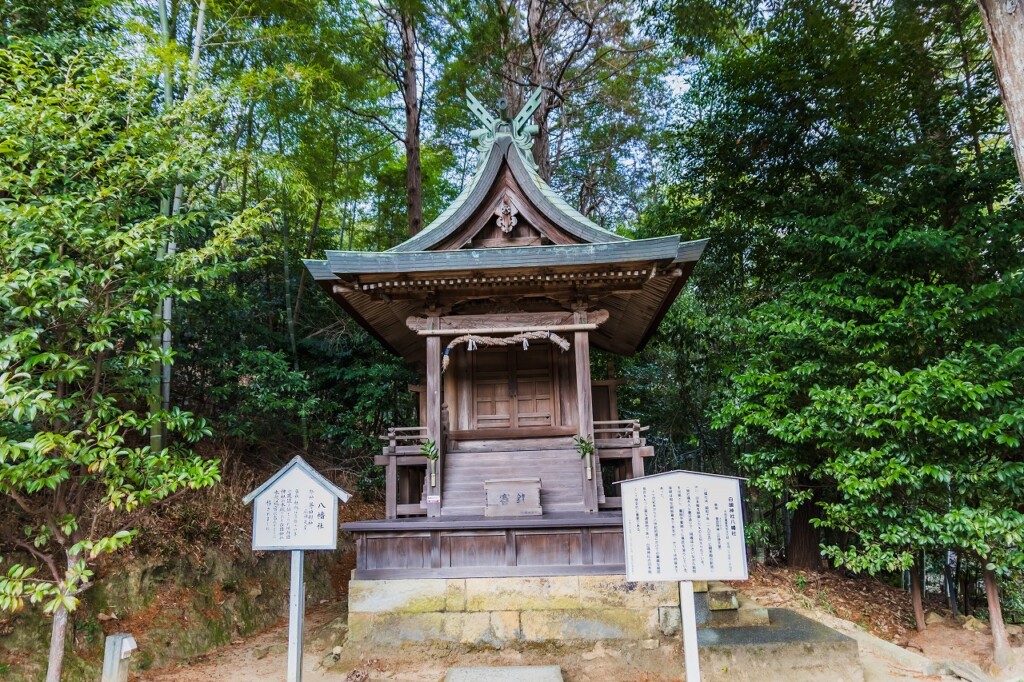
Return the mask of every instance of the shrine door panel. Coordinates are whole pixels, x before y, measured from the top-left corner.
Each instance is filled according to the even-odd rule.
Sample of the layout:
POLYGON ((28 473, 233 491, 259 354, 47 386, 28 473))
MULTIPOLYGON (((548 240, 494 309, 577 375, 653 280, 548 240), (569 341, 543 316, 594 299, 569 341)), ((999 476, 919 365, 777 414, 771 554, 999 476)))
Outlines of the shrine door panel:
POLYGON ((549 426, 553 425, 553 377, 550 347, 546 345, 536 346, 527 350, 517 348, 510 353, 516 376, 509 386, 516 393, 516 426, 520 428, 528 427, 549 426))
POLYGON ((506 348, 482 350, 474 353, 473 403, 474 411, 473 419, 476 429, 549 427, 555 424, 555 410, 556 398, 550 345, 536 344, 528 350, 506 348))

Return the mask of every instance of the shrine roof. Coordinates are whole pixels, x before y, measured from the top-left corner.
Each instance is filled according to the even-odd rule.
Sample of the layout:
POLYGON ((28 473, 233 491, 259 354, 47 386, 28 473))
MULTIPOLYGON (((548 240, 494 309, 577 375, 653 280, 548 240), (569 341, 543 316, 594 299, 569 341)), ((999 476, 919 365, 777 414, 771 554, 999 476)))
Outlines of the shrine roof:
POLYGON ((545 217, 580 241, 590 243, 623 242, 628 239, 601 227, 574 209, 540 177, 525 146, 517 143, 512 132, 497 130, 493 139, 482 145, 477 170, 464 190, 436 219, 418 233, 386 252, 430 251, 454 234, 478 212, 485 201, 503 166, 507 166, 520 189, 526 197, 545 217))
POLYGON ((589 265, 656 261, 679 262, 696 261, 708 240, 681 243, 678 235, 648 239, 562 245, 549 245, 487 249, 463 249, 452 251, 389 251, 385 252, 327 251, 325 261, 308 260, 304 262, 315 280, 331 280, 348 275, 398 273, 450 272, 589 265))
POLYGON ((608 311, 607 321, 590 334, 595 347, 626 355, 643 347, 678 294, 701 255, 708 240, 682 242, 679 235, 633 240, 604 229, 569 205, 540 177, 531 153, 536 126, 531 123, 542 93, 539 88, 513 120, 492 116, 469 94, 469 107, 483 127, 472 132, 479 151, 478 167, 464 190, 451 205, 419 233, 385 252, 327 251, 323 260, 305 260, 305 266, 319 285, 363 327, 392 350, 412 361, 424 356, 423 338, 406 323, 429 307, 463 311, 475 305, 518 306, 531 310, 555 308, 570 310, 584 300, 590 308, 608 311))

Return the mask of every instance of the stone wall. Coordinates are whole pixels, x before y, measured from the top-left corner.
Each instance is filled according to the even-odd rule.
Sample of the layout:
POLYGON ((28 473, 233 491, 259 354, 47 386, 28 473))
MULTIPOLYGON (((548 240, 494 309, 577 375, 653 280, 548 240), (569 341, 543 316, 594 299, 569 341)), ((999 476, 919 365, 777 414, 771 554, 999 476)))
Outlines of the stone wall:
POLYGON ((400 642, 443 641, 500 648, 505 644, 648 639, 676 634, 679 622, 679 592, 675 582, 628 582, 623 575, 586 576, 375 580, 352 580, 349 587, 349 639, 358 642, 389 644, 400 642))

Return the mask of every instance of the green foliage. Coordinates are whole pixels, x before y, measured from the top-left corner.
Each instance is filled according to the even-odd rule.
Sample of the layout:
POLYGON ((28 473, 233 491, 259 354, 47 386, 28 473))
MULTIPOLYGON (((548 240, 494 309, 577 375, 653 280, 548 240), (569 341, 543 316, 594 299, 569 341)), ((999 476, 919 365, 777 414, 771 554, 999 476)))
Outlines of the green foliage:
POLYGON ((212 390, 213 395, 225 406, 219 415, 218 424, 226 434, 252 441, 257 441, 287 434, 280 431, 283 425, 294 425, 294 416, 310 416, 316 413, 319 401, 312 392, 309 378, 303 373, 292 369, 291 364, 282 351, 272 352, 265 348, 250 349, 232 348, 236 353, 231 363, 224 366, 212 390))
POLYGON ((433 462, 437 460, 439 456, 439 453, 436 441, 429 439, 422 443, 420 450, 421 454, 429 460, 433 462))
POLYGON ((581 458, 591 455, 595 452, 595 442, 589 437, 577 435, 573 437, 574 446, 581 458))
MULTIPOLYGON (((682 380, 711 424, 700 440, 707 444, 720 430, 732 431, 739 468, 749 474, 763 501, 786 500, 790 509, 808 504, 827 535, 824 550, 835 562, 870 572, 905 569, 924 548, 957 548, 1008 570, 1021 566, 1020 525, 1021 351, 1022 215, 1012 163, 1002 115, 978 17, 969 3, 950 1, 920 7, 903 4, 864 9, 825 0, 802 0, 734 20, 748 29, 734 39, 710 41, 684 102, 690 118, 675 134, 671 146, 680 172, 677 186, 640 227, 650 233, 665 232, 664 224, 709 225, 712 240, 696 280, 696 297, 684 318, 690 337, 676 353, 678 377, 710 365, 724 381, 709 380, 702 395, 691 377, 682 380)), ((675 7, 699 13, 702 6, 679 1, 675 7)))
POLYGON ((194 302, 200 284, 236 270, 244 255, 244 243, 260 216, 254 210, 230 220, 219 219, 215 197, 217 153, 189 121, 212 106, 205 95, 167 115, 155 115, 151 73, 131 61, 84 52, 61 58, 16 41, 0 53, 0 293, 0 489, 6 514, 5 541, 47 567, 45 578, 19 563, 10 567, 0 585, 0 607, 17 610, 27 599, 50 610, 75 608, 77 595, 93 577, 88 564, 99 555, 118 551, 132 541, 131 512, 185 489, 205 487, 219 481, 218 464, 194 454, 189 446, 211 432, 204 420, 176 407, 166 411, 147 410, 153 363, 174 360, 152 340, 161 323, 153 311, 164 297, 194 302), (187 184, 189 212, 173 218, 160 214, 161 198, 179 182, 187 184), (161 421, 176 439, 165 451, 151 452, 145 434, 161 421), (173 256, 158 257, 158 249, 170 238, 186 245, 199 232, 203 243, 179 249, 173 256))

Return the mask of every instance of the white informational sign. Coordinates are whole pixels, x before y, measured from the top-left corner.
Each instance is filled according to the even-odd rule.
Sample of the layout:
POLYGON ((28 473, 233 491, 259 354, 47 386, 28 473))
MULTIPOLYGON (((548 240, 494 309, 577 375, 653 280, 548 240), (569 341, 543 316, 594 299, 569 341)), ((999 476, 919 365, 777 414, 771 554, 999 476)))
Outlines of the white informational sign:
POLYGON ((335 550, 337 545, 337 500, 347 501, 350 495, 334 485, 306 463, 301 457, 296 457, 244 500, 246 504, 254 500, 252 549, 257 550, 335 550))
POLYGON ((626 570, 627 579, 631 581, 660 581, 746 580, 748 576, 739 478, 675 471, 621 482, 626 570))
POLYGON ((286 682, 302 682, 302 638, 304 614, 304 550, 335 550, 337 543, 337 501, 347 502, 351 495, 323 477, 300 457, 296 456, 262 485, 242 499, 245 504, 254 503, 252 546, 254 550, 291 550, 291 560, 289 615, 289 639, 286 682))
POLYGON ((253 550, 337 549, 337 497, 298 468, 293 468, 257 498, 254 507, 253 550))

